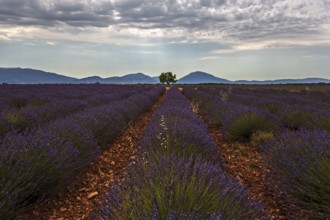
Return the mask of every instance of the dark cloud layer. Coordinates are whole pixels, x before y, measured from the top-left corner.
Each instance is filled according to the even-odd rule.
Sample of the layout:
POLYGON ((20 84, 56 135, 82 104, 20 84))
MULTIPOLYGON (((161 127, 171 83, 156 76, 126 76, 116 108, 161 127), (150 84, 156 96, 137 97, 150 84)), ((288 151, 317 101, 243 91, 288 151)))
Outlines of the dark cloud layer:
POLYGON ((323 25, 329 25, 330 19, 329 13, 330 9, 330 0, 281 0, 166 0, 162 1, 156 0, 113 0, 109 1, 101 0, 0 0, 0 24, 5 25, 28 26, 42 26, 51 27, 60 26, 64 24, 75 27, 113 27, 117 29, 137 28, 142 30, 155 29, 171 30, 176 29, 181 30, 183 34, 188 34, 196 37, 209 38, 231 39, 235 40, 272 39, 280 37, 290 38, 305 35, 317 35, 323 34, 323 25))

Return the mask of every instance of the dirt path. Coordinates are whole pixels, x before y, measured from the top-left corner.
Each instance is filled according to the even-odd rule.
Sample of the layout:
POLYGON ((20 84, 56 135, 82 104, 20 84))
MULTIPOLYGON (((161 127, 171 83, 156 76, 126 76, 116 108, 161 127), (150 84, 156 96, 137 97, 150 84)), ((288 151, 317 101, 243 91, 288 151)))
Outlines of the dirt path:
POLYGON ((25 220, 48 219, 46 220, 88 219, 89 215, 98 209, 100 203, 104 195, 106 194, 110 184, 116 179, 123 178, 125 167, 128 161, 135 159, 134 152, 137 147, 145 127, 149 121, 153 113, 159 106, 167 92, 153 105, 152 110, 143 115, 126 129, 109 147, 95 162, 90 163, 84 172, 72 179, 72 183, 66 190, 58 194, 51 199, 40 204, 31 211, 21 216, 19 219, 25 220))

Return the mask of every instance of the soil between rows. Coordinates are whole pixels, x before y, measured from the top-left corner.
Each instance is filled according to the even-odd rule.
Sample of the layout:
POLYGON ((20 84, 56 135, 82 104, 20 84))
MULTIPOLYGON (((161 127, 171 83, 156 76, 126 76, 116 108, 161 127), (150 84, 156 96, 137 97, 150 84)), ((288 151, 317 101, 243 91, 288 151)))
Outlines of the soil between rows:
POLYGON ((166 91, 153 106, 151 110, 143 115, 129 126, 122 134, 115 139, 113 143, 109 145, 108 150, 104 151, 98 159, 91 163, 78 175, 73 178, 71 183, 68 187, 51 198, 37 205, 30 211, 17 218, 23 220, 38 220, 64 220, 81 219, 79 220, 89 219, 90 215, 97 210, 101 202, 109 189, 110 184, 117 179, 121 179, 124 177, 126 164, 130 161, 134 161, 136 159, 134 154, 136 149, 143 134, 144 130, 150 119, 152 114, 156 111, 166 94, 166 91))

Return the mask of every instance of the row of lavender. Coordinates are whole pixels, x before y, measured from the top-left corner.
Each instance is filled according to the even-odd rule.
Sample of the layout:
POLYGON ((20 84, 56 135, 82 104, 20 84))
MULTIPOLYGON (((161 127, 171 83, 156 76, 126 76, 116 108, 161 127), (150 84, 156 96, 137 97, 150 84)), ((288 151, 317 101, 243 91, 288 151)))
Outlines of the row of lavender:
POLYGON ((304 89, 302 91, 298 90, 295 92, 291 92, 283 90, 269 89, 250 89, 242 87, 204 87, 203 86, 198 88, 209 94, 215 94, 222 98, 226 101, 251 106, 257 106, 262 109, 275 116, 280 122, 285 127, 293 130, 297 130, 301 128, 317 128, 330 131, 330 96, 328 92, 315 91, 309 92, 304 89))
POLYGON ((160 107, 153 115, 150 122, 147 126, 144 137, 138 150, 139 160, 129 165, 126 180, 117 182, 113 185, 106 199, 101 207, 101 213, 94 218, 102 217, 104 219, 213 219, 253 219, 262 217, 260 204, 247 199, 247 191, 235 180, 226 178, 222 169, 220 153, 217 149, 212 139, 208 134, 206 126, 193 112, 188 101, 177 88, 171 88, 160 107))
POLYGON ((329 90, 330 92, 330 87, 326 85, 321 86, 317 85, 309 85, 305 86, 301 85, 297 85, 293 87, 284 87, 279 85, 261 86, 254 86, 232 85, 216 85, 214 86, 199 86, 198 88, 203 91, 203 90, 213 94, 219 94, 230 91, 231 93, 229 99, 232 101, 238 100, 247 104, 251 101, 254 102, 261 102, 257 100, 261 100, 265 102, 279 101, 281 103, 288 103, 292 105, 297 104, 302 105, 306 105, 304 104, 320 107, 322 108, 325 107, 329 108, 330 102, 329 101, 330 97, 329 90), (250 98, 257 97, 259 98, 256 100, 250 98))
POLYGON ((98 156, 104 147, 116 137, 131 121, 136 119, 142 113, 151 108, 153 102, 157 100, 164 91, 164 87, 144 89, 144 91, 121 100, 110 102, 106 104, 94 107, 90 107, 76 113, 65 116, 30 131, 26 130, 23 132, 8 132, 0 142, 0 190, 0 219, 10 219, 16 216, 34 203, 40 201, 49 196, 58 189, 66 185, 72 177, 78 173, 83 167, 98 156))
POLYGON ((9 131, 13 130, 20 132, 28 129, 32 129, 41 126, 45 123, 70 114, 95 106, 105 105, 113 101, 129 97, 131 95, 148 90, 148 88, 136 86, 133 86, 97 85, 13 85, 0 86, 0 136, 4 135, 9 131))
MULTIPOLYGON (((330 133, 326 126, 320 126, 318 125, 328 125, 330 118, 317 112, 312 119, 306 118, 300 118, 296 114, 289 118, 282 119, 280 115, 288 113, 279 112, 276 114, 264 108, 265 104, 262 99, 258 101, 260 96, 254 95, 255 105, 247 104, 243 102, 239 102, 236 95, 234 101, 229 98, 225 99, 214 92, 207 93, 204 87, 201 91, 191 88, 185 88, 184 93, 194 104, 197 111, 203 114, 208 121, 221 128, 225 133, 225 137, 230 140, 239 141, 250 141, 251 145, 259 147, 264 154, 264 156, 271 166, 276 180, 275 184, 280 184, 282 190, 288 198, 293 203, 309 211, 311 215, 317 218, 330 217, 330 133), (293 122, 300 120, 304 121, 309 120, 309 125, 313 124, 315 126, 302 126, 302 124, 297 122, 298 127, 290 126, 293 122)), ((233 91, 228 95, 233 95, 233 91)), ((248 100, 247 96, 243 100, 248 100)), ((286 98, 280 97, 278 100, 286 98)))
MULTIPOLYGON (((58 85, 51 84, 47 85, 0 85, 0 103, 1 109, 12 109, 18 108, 18 109, 30 106, 40 106, 55 100, 86 100, 92 104, 97 100, 101 100, 103 99, 107 101, 112 97, 114 98, 118 95, 124 95, 123 92, 122 88, 137 90, 142 90, 146 88, 143 86, 133 86, 111 85, 103 85, 99 84, 89 85, 58 85)), ((130 92, 128 90, 124 92, 130 92)))

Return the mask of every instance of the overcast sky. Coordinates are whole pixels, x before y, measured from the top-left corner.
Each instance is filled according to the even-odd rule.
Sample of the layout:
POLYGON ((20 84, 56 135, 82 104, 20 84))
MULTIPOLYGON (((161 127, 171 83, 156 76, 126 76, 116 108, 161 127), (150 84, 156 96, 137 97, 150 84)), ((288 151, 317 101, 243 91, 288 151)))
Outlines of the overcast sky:
POLYGON ((196 70, 208 72, 220 77, 232 80, 241 79, 265 79, 319 77, 330 78, 330 0, 0 0, 0 67, 28 67, 80 78, 93 75, 104 77, 140 72, 155 76, 165 71, 172 71, 180 77, 196 70))

